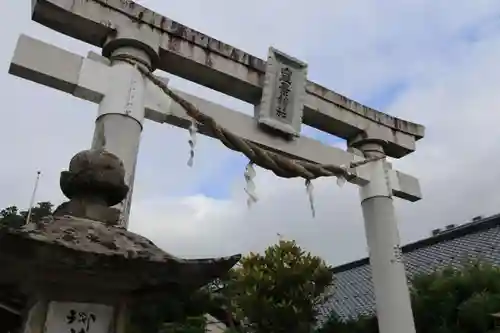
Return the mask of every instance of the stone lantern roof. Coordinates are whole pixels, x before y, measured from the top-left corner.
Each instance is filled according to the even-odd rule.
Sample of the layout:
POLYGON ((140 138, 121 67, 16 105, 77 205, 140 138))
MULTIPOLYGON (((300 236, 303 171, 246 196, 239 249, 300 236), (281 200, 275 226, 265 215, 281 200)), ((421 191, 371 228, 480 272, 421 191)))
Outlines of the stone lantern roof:
POLYGON ((146 238, 125 229, 119 223, 119 210, 110 207, 124 200, 128 190, 124 180, 124 169, 120 160, 115 156, 103 150, 86 150, 75 155, 70 163, 69 170, 61 173, 60 184, 62 191, 70 200, 60 205, 52 216, 35 223, 29 223, 20 228, 0 227, 0 266, 2 270, 0 277, 0 286, 11 286, 27 295, 38 292, 41 287, 51 286, 56 289, 76 288, 80 290, 84 299, 86 290, 97 292, 99 297, 106 295, 117 295, 134 299, 145 297, 162 297, 180 291, 192 291, 225 274, 240 259, 239 255, 221 258, 199 259, 181 259, 163 251, 146 238))

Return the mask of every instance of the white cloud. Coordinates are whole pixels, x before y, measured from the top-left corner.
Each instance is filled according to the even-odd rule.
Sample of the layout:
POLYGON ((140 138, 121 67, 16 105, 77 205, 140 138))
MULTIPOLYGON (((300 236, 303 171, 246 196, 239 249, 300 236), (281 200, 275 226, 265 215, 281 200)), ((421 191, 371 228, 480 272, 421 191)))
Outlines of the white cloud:
MULTIPOLYGON (((498 25, 500 2, 486 0, 410 1, 400 2, 375 0, 351 1, 316 0, 299 2, 292 8, 282 0, 249 2, 189 0, 165 2, 150 0, 145 4, 185 24, 261 57, 265 56, 268 46, 274 45, 310 63, 310 77, 331 88, 365 100, 403 81, 405 87, 385 112, 426 124, 428 134, 418 145, 417 153, 395 162, 396 167, 421 178, 425 199, 418 203, 396 202, 403 240, 413 240, 426 235, 432 228, 450 223, 461 223, 476 215, 496 212, 500 195, 496 188, 500 178, 499 168, 500 160, 495 153, 500 137, 498 129, 500 97, 496 90, 500 83, 500 32, 498 25)), ((201 180, 211 178, 222 163, 233 163, 233 153, 214 140, 206 139, 200 141, 194 170, 185 167, 188 153, 186 131, 148 123, 145 129, 138 167, 131 228, 149 237, 173 254, 199 257, 260 250, 277 239, 276 232, 295 239, 301 244, 334 264, 357 258, 365 254, 363 223, 356 188, 350 185, 339 190, 334 179, 315 181, 317 217, 312 220, 303 181, 278 179, 268 172, 259 170, 256 182, 261 201, 250 210, 246 209, 242 178, 221 180, 216 186, 231 187, 231 195, 223 200, 192 194, 201 180)), ((5 105, 2 110, 1 137, 3 159, 0 182, 4 190, 0 198, 0 205, 14 204, 27 205, 36 169, 41 168, 44 172, 39 195, 40 199, 62 200, 58 189, 58 173, 65 168, 72 154, 88 146, 92 135, 95 106, 15 78, 5 74, 18 33, 29 33, 82 54, 91 48, 65 37, 34 26, 29 20, 29 7, 19 2, 8 2, 5 19, 11 28, 0 32, 0 36, 6 45, 0 52, 0 79, 5 105)), ((246 112, 251 111, 248 105, 175 79, 175 84, 246 112)))

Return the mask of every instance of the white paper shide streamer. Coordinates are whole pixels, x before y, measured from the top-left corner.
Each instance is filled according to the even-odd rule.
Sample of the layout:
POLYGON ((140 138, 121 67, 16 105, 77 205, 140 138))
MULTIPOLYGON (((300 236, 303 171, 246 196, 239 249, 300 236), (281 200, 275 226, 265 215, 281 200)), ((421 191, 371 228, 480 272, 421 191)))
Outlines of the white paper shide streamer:
POLYGON ((309 201, 311 212, 313 217, 315 217, 315 209, 313 192, 314 188, 311 180, 307 179, 305 182, 307 194, 308 194, 309 201))
MULTIPOLYGON (((337 184, 339 187, 343 187, 344 186, 346 182, 346 178, 343 176, 341 175, 337 177, 337 184)), ((348 171, 346 166, 345 165, 341 165, 340 168, 343 170, 348 171)))
POLYGON ((192 167, 194 163, 194 158, 196 142, 196 134, 198 131, 196 120, 192 117, 190 126, 188 130, 189 130, 190 138, 188 142, 190 147, 190 156, 188 161, 187 164, 189 167, 192 167))
POLYGON ((256 175, 256 172, 254 166, 252 162, 249 162, 246 167, 244 175, 246 183, 245 192, 246 192, 248 197, 247 202, 247 206, 250 208, 253 204, 257 202, 258 200, 255 189, 256 189, 256 187, 254 181, 253 181, 256 175))
MULTIPOLYGON (((349 167, 345 165, 341 165, 340 168, 344 170, 346 175, 357 175, 357 171, 356 167, 349 167)), ((341 176, 343 175, 337 177, 337 184, 339 187, 343 187, 347 181, 345 176, 341 176)))

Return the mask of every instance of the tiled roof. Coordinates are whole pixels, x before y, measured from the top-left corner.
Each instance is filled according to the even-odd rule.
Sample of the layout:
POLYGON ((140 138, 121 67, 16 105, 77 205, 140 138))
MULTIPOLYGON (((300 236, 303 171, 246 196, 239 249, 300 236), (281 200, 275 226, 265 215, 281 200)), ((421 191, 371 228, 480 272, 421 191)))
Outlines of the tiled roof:
MULTIPOLYGON (((478 259, 494 263, 500 264, 500 214, 479 220, 444 231, 438 235, 409 244, 403 247, 404 261, 407 274, 409 279, 414 275, 420 273, 431 272, 446 265, 459 266, 468 260, 478 259)), ((333 268, 335 275, 335 283, 329 291, 330 297, 320 308, 319 324, 325 321, 329 314, 334 312, 343 319, 353 318, 363 315, 370 315, 375 313, 375 300, 368 257, 360 260, 333 268)))

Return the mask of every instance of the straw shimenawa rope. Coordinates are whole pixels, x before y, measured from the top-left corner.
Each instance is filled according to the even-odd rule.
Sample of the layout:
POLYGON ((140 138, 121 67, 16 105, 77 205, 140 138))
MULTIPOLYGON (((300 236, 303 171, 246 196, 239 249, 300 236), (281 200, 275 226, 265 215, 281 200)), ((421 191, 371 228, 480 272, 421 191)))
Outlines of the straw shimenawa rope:
POLYGON ((142 66, 138 65, 138 59, 124 55, 111 56, 111 61, 122 61, 130 64, 134 66, 146 77, 186 111, 187 115, 195 120, 199 123, 211 129, 217 139, 218 139, 228 148, 242 153, 254 164, 271 171, 278 176, 284 178, 295 178, 299 177, 309 180, 328 176, 342 177, 348 180, 355 177, 355 173, 348 171, 369 162, 381 159, 380 157, 370 158, 360 161, 351 163, 345 167, 341 167, 333 165, 318 164, 292 158, 264 149, 251 141, 240 137, 219 125, 213 118, 206 115, 201 112, 191 103, 178 95, 168 88, 166 84, 156 77, 147 69, 142 66))

